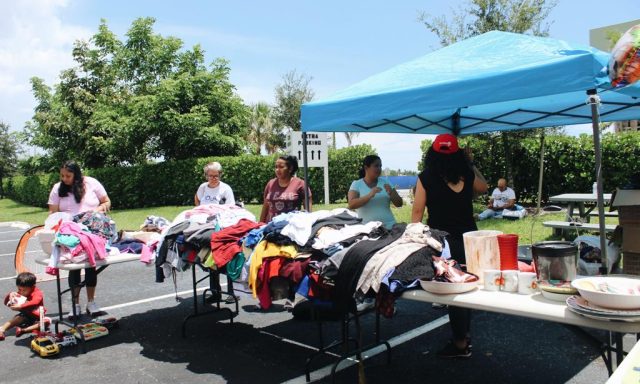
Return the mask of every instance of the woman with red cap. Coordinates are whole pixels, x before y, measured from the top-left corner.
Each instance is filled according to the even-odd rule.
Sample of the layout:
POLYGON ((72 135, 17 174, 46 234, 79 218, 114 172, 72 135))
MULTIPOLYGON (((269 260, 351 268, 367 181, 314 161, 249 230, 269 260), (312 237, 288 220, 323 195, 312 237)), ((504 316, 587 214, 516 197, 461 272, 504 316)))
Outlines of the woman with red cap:
MULTIPOLYGON (((465 264, 464 244, 462 234, 469 231, 478 230, 473 215, 473 207, 472 202, 474 194, 485 193, 487 189, 487 184, 485 179, 473 164, 473 157, 469 149, 460 150, 456 137, 450 134, 442 134, 437 136, 424 158, 424 167, 418 178, 412 212, 412 222, 421 222, 426 208, 428 212, 427 224, 432 228, 445 231, 449 234, 446 238, 453 258, 460 264, 465 264)), ((470 309, 450 307, 449 312, 450 322, 453 333, 453 341, 436 354, 440 357, 446 358, 471 357, 470 342, 470 309)))

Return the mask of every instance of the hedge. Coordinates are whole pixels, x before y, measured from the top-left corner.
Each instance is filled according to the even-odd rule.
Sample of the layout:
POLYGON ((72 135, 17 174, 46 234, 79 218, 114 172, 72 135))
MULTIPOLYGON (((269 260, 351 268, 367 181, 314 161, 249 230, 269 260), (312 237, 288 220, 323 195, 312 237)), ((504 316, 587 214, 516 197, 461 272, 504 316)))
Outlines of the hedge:
MULTIPOLYGON (((253 203, 261 203, 263 190, 267 181, 274 177, 274 156, 245 155, 237 157, 219 157, 165 162, 135 166, 86 170, 87 174, 95 177, 104 184, 116 209, 135 208, 171 205, 191 205, 197 186, 204 181, 203 166, 210 161, 219 161, 223 167, 223 181, 231 185, 238 200, 253 203)), ((549 196, 569 192, 590 192, 595 178, 594 154, 592 137, 588 135, 574 136, 555 135, 546 137, 544 159, 543 200, 547 201, 549 196)), ((613 191, 617 187, 625 185, 632 176, 640 172, 640 132, 627 132, 618 134, 606 133, 602 138, 602 170, 605 191, 613 191)), ((526 138, 511 143, 514 152, 513 185, 520 201, 535 201, 537 195, 540 147, 539 138, 526 138)), ((345 199, 351 181, 357 178, 358 170, 364 156, 376 153, 370 145, 360 145, 329 151, 329 167, 330 199, 332 203, 345 199)), ((45 207, 51 187, 59 179, 57 174, 33 176, 18 176, 4 180, 5 193, 13 199, 29 205, 45 207)), ((503 144, 497 136, 484 141, 474 137, 465 137, 461 142, 472 147, 477 165, 492 186, 505 174, 506 165, 503 156, 503 144)), ((314 204, 324 200, 322 168, 310 168, 309 175, 314 204)), ((298 176, 303 177, 301 169, 298 176)))
MULTIPOLYGON (((542 197, 545 202, 549 196, 568 192, 581 193, 590 193, 595 179, 595 157, 592 136, 583 134, 578 137, 561 135, 546 136, 545 141, 542 197)), ((640 164, 637 160, 640 156, 640 132, 625 132, 615 134, 609 133, 602 135, 602 162, 603 190, 608 193, 628 183, 629 179, 640 171, 640 164)), ((510 144, 514 153, 513 170, 513 186, 518 196, 519 201, 535 201, 537 197, 539 172, 540 142, 539 138, 526 138, 510 144)), ((461 145, 469 145, 473 150, 475 162, 491 186, 495 186, 498 178, 505 177, 506 166, 502 153, 504 153, 500 138, 494 136, 487 140, 470 137, 463 138, 461 145)))
MULTIPOLYGON (((267 181, 274 177, 274 165, 276 156, 243 155, 236 157, 216 157, 164 162, 141 165, 85 170, 85 174, 95 177, 104 185, 112 201, 113 209, 123 209, 175 205, 192 205, 197 186, 205 181, 203 171, 204 166, 211 161, 221 162, 223 169, 222 180, 231 186, 237 199, 249 203, 261 203, 263 191, 267 181)), ((329 151, 329 167, 330 199, 332 203, 346 198, 349 185, 357 178, 362 160, 367 154, 375 154, 375 150, 369 145, 356 146, 329 151)), ((28 205, 46 207, 49 193, 53 184, 60 179, 56 173, 36 176, 17 176, 7 179, 4 183, 7 196, 28 205)), ((323 168, 310 168, 309 178, 314 204, 324 201, 323 168)), ((299 169, 298 176, 303 178, 303 170, 299 169)))

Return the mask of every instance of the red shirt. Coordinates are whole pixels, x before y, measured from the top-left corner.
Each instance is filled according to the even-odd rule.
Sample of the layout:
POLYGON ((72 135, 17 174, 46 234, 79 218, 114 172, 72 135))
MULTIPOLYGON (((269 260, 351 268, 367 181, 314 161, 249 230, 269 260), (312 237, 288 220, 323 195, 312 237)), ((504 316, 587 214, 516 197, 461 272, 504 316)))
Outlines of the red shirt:
MULTIPOLYGON (((26 313, 30 313, 32 316, 39 317, 38 307, 44 306, 43 296, 42 292, 38 287, 34 287, 33 291, 31 293, 27 298, 27 301, 21 305, 20 311, 26 313)), ((4 300, 5 305, 8 303, 10 294, 7 294, 4 300)))
MULTIPOLYGON (((269 222, 274 217, 282 213, 285 213, 301 209, 304 201, 304 181, 297 177, 292 177, 287 187, 281 187, 278 182, 277 178, 270 180, 267 184, 264 191, 264 201, 268 203, 269 209, 265 222, 269 222)), ((309 198, 311 198, 311 192, 309 189, 309 198)))

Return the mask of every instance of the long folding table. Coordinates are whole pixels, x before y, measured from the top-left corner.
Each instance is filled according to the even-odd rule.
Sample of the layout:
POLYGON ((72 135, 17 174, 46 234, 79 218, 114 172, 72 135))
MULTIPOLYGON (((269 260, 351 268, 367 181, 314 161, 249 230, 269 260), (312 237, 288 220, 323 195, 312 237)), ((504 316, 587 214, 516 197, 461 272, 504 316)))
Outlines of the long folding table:
POLYGON ((564 302, 547 300, 539 293, 528 295, 497 291, 487 291, 483 289, 478 289, 465 293, 444 295, 432 293, 418 289, 407 291, 400 298, 411 300, 433 303, 438 303, 453 306, 499 313, 561 323, 571 326, 609 331, 609 339, 604 341, 604 347, 601 353, 610 374, 623 359, 624 355, 622 340, 624 334, 640 334, 640 322, 610 321, 588 318, 571 311, 564 302), (614 360, 611 352, 616 352, 614 360))

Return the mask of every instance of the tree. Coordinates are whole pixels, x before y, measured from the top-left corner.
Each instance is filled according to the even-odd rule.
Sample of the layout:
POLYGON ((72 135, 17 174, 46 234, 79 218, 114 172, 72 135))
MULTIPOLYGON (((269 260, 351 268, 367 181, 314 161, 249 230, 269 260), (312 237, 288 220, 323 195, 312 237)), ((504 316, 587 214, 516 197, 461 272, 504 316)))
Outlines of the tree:
POLYGON ((344 132, 345 137, 347 141, 347 146, 350 147, 352 146, 353 139, 357 136, 358 136, 359 132, 344 132))
POLYGON ((275 91, 276 104, 275 109, 275 117, 278 126, 288 128, 294 131, 301 131, 300 114, 300 109, 302 104, 311 101, 314 96, 314 91, 308 86, 313 78, 302 74, 298 74, 295 69, 282 76, 282 83, 276 86, 275 91))
MULTIPOLYGON (((437 35, 443 47, 464 39, 494 30, 542 36, 548 36, 550 24, 545 21, 552 10, 557 4, 557 0, 470 0, 466 8, 453 11, 451 21, 445 16, 435 17, 423 12, 419 17, 419 21, 423 23, 426 28, 437 35)), ((513 164, 520 142, 525 137, 537 136, 540 130, 528 130, 517 132, 504 132, 479 135, 480 140, 493 140, 498 136, 502 142, 502 152, 505 162, 505 175, 512 186, 514 181, 513 164)))
POLYGON ((198 44, 189 50, 182 50, 183 42, 175 37, 164 37, 153 32, 154 18, 140 18, 133 22, 123 42, 107 28, 106 21, 102 20, 97 33, 88 41, 76 41, 72 53, 76 66, 63 71, 58 84, 51 88, 38 78, 32 78, 32 89, 37 102, 34 115, 27 127, 32 144, 44 148, 57 163, 72 158, 91 168, 111 165, 142 163, 152 158, 177 159, 206 156, 235 155, 244 149, 249 110, 235 92, 235 88, 229 81, 230 68, 224 59, 215 59, 208 68, 204 61, 204 52, 198 44))
POLYGON ((263 146, 267 144, 269 137, 273 132, 274 124, 272 109, 270 105, 264 102, 260 102, 251 106, 250 129, 248 137, 248 141, 252 148, 252 152, 259 155, 263 146))
POLYGON ((448 20, 446 16, 434 17, 422 11, 418 19, 428 29, 439 37, 442 46, 446 46, 465 39, 493 30, 526 34, 531 34, 537 36, 548 36, 550 24, 545 21, 551 11, 557 4, 557 0, 470 0, 467 6, 452 12, 452 21, 448 20))
POLYGON ((1 121, 0 122, 0 199, 4 197, 3 179, 6 177, 11 176, 16 169, 17 165, 17 156, 21 149, 20 147, 18 133, 14 132, 9 132, 9 125, 1 121))

